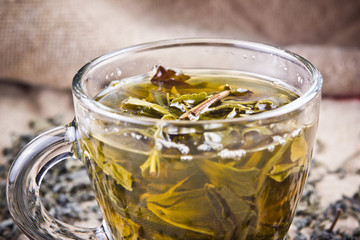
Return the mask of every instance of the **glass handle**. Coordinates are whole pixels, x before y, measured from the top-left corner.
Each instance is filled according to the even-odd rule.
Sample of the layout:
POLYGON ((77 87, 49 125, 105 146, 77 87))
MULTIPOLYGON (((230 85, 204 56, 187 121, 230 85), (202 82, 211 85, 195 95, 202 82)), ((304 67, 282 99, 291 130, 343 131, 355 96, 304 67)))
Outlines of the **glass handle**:
POLYGON ((55 128, 39 136, 28 144, 19 154, 11 167, 8 175, 7 190, 7 199, 10 212, 14 220, 22 231, 31 239, 43 240, 48 239, 102 239, 100 240, 110 239, 107 235, 105 229, 104 224, 96 228, 86 228, 73 226, 60 221, 49 214, 44 207, 39 196, 39 190, 42 179, 48 170, 57 163, 70 157, 74 157, 74 152, 73 147, 77 145, 76 138, 77 131, 73 123, 68 126, 55 128))

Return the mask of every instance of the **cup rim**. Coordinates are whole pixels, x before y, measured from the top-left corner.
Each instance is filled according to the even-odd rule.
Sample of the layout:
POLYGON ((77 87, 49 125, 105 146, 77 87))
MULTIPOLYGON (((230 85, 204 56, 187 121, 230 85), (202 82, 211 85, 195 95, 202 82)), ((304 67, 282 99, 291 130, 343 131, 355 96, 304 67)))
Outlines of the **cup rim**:
POLYGON ((160 123, 164 124, 179 125, 216 124, 240 122, 248 122, 268 119, 290 113, 304 105, 316 97, 321 91, 323 80, 321 73, 306 59, 291 51, 270 45, 261 43, 230 39, 212 38, 181 38, 177 39, 162 40, 144 43, 123 48, 107 53, 94 59, 83 66, 76 74, 73 79, 72 86, 72 91, 75 98, 84 106, 92 111, 117 121, 122 121, 147 125, 156 125, 160 123), (197 46, 203 46, 209 45, 216 46, 221 46, 238 47, 256 50, 260 52, 271 53, 291 61, 297 61, 307 68, 311 74, 313 82, 307 91, 298 98, 282 107, 273 110, 251 115, 244 118, 222 119, 190 121, 176 120, 167 120, 151 118, 139 116, 135 116, 124 113, 109 111, 110 109, 88 96, 82 87, 81 80, 86 72, 101 63, 116 56, 123 55, 123 56, 135 54, 140 52, 162 48, 167 48, 183 46, 197 46))

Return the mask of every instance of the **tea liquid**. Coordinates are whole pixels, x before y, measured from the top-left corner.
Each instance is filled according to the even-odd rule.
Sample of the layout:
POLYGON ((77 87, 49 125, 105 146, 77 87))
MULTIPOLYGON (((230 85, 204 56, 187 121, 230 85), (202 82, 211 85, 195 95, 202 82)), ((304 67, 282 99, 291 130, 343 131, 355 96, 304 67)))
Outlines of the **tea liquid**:
POLYGON ((258 77, 230 72, 201 71, 161 72, 157 71, 141 76, 113 82, 94 99, 100 103, 108 107, 109 111, 145 118, 158 118, 164 120, 152 125, 141 125, 134 123, 115 123, 97 120, 84 132, 80 141, 83 159, 88 167, 92 184, 103 215, 115 239, 283 239, 290 225, 306 179, 311 155, 315 128, 299 124, 301 112, 292 113, 292 118, 276 119, 270 122, 262 121, 244 122, 224 121, 220 124, 197 123, 204 120, 242 118, 279 108, 298 98, 298 94, 285 86, 258 77), (176 122, 186 121, 195 123, 180 128, 176 122), (201 104, 206 105, 203 109, 185 115, 201 104), (206 103, 219 94, 220 98, 210 104, 206 103), (169 82, 161 81, 165 74, 169 82), (160 76, 157 83, 154 78, 160 76))

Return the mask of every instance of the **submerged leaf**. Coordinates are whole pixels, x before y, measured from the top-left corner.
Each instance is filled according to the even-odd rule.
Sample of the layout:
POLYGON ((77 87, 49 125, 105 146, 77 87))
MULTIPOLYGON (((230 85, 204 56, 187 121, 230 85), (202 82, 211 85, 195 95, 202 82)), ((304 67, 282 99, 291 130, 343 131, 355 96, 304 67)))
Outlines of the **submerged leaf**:
POLYGON ((146 172, 144 171, 148 169, 149 169, 149 173, 154 176, 160 174, 160 160, 158 155, 158 151, 156 149, 152 149, 154 150, 150 153, 150 155, 147 159, 140 167, 142 173, 146 172))
POLYGON ((306 141, 302 135, 301 137, 297 137, 293 139, 290 149, 291 153, 290 160, 291 158, 291 163, 286 163, 274 165, 272 171, 270 171, 268 175, 273 179, 276 181, 281 182, 285 180, 290 174, 298 172, 302 170, 303 170, 304 166, 306 162, 308 150, 308 145, 306 141))
POLYGON ((104 173, 115 179, 117 184, 121 185, 124 188, 129 191, 133 191, 133 178, 132 173, 120 165, 120 161, 111 159, 109 160, 105 158, 104 153, 104 146, 105 145, 101 144, 98 145, 96 150, 95 150, 93 145, 89 140, 84 138, 82 140, 85 145, 83 145, 83 148, 87 150, 93 156, 92 160, 95 161, 98 166, 102 169, 103 169, 104 173))
POLYGON ((181 191, 177 191, 189 178, 189 176, 175 185, 166 192, 160 194, 149 196, 146 200, 147 208, 162 220, 174 226, 181 228, 208 235, 213 235, 213 229, 209 225, 208 221, 216 217, 215 216, 209 203, 206 197, 204 188, 181 191))
POLYGON ((150 97, 149 101, 152 102, 153 102, 163 107, 167 107, 168 106, 167 95, 165 92, 158 90, 151 90, 149 93, 150 97))
POLYGON ((213 237, 216 239, 234 239, 234 237, 239 235, 239 231, 243 232, 246 231, 246 226, 249 218, 255 216, 255 213, 250 207, 244 200, 237 196, 225 186, 218 188, 210 184, 206 184, 205 187, 207 197, 210 203, 214 210, 216 217, 214 220, 216 220, 215 236, 213 237))
POLYGON ((297 172, 300 170, 299 167, 296 162, 295 163, 283 164, 279 164, 274 166, 273 169, 268 173, 269 177, 278 182, 282 182, 292 173, 297 172))
POLYGON ((302 162, 306 161, 306 157, 308 153, 308 145, 304 137, 304 135, 295 138, 291 145, 291 161, 293 162, 297 161, 302 162))
POLYGON ((223 186, 227 186, 231 191, 238 196, 249 196, 253 195, 256 191, 257 180, 260 170, 256 168, 243 169, 239 169, 223 164, 203 159, 205 160, 197 160, 196 162, 200 168, 207 176, 212 184, 219 187, 223 186))
POLYGON ((135 240, 139 239, 139 235, 140 225, 136 223, 135 223, 129 218, 124 217, 112 211, 108 211, 110 212, 106 212, 106 214, 109 214, 108 218, 112 219, 112 222, 116 228, 120 230, 121 234, 121 236, 115 236, 118 238, 129 240, 135 240))
POLYGON ((99 166, 103 168, 104 172, 109 175, 117 181, 117 183, 124 187, 126 189, 130 191, 133 191, 132 185, 133 181, 131 172, 130 172, 120 165, 120 164, 109 162, 105 163, 101 166, 99 163, 99 166))

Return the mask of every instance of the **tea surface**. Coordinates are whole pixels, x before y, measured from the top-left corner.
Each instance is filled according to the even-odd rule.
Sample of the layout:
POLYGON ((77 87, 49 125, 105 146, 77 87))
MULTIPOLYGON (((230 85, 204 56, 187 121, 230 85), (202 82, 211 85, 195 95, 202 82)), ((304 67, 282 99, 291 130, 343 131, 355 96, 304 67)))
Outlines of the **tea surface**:
MULTIPOLYGON (((104 217, 115 239, 284 239, 291 222, 306 179, 311 156, 315 127, 301 125, 297 120, 299 112, 290 119, 277 119, 270 123, 262 122, 226 123, 214 126, 209 124, 180 127, 160 121, 154 126, 141 126, 135 123, 117 123, 95 120, 81 139, 82 158, 86 163, 96 196, 104 217)), ((97 96, 96 100, 117 112, 144 117, 196 122, 201 120, 239 118, 280 107, 287 104, 297 98, 297 94, 282 86, 249 76, 195 71, 186 74, 168 69, 162 70, 158 68, 154 73, 124 81, 114 82, 97 96), (205 102, 206 106, 199 111, 195 108, 205 102), (213 101, 210 105, 207 101, 213 101)))
POLYGON ((199 120, 226 119, 246 116, 274 109, 287 104, 296 99, 298 95, 281 85, 275 85, 274 83, 247 75, 242 75, 226 72, 197 71, 189 71, 189 74, 159 66, 153 70, 155 71, 148 74, 124 80, 112 82, 109 87, 99 94, 96 98, 96 100, 114 110, 134 115, 171 120, 199 120))

